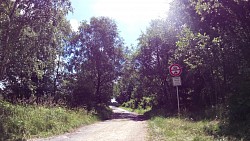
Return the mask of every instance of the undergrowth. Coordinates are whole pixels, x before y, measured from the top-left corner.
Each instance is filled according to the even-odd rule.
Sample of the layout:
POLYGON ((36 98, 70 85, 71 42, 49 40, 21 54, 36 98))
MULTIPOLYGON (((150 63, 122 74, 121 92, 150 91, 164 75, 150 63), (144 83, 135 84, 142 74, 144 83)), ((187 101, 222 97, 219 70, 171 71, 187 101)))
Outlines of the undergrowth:
POLYGON ((212 130, 217 130, 218 126, 217 122, 212 122, 204 121, 194 122, 186 119, 176 118, 174 117, 170 118, 158 117, 154 117, 156 118, 152 118, 149 122, 150 136, 150 140, 159 141, 157 140, 172 141, 210 141, 214 140, 214 137, 207 134, 205 130, 204 130, 206 127, 209 128, 213 127, 214 129, 212 130))
POLYGON ((68 132, 79 126, 89 124, 94 122, 99 119, 92 113, 88 113, 85 109, 74 109, 72 110, 61 107, 55 107, 51 108, 42 106, 32 106, 14 105, 4 101, 0 101, 0 141, 13 140, 25 140, 31 138, 46 137, 52 135, 68 132))
POLYGON ((189 114, 186 113, 179 116, 168 113, 163 109, 156 110, 150 111, 143 115, 148 119, 150 136, 150 140, 159 141, 236 141, 240 140, 241 141, 245 141, 249 140, 249 136, 250 132, 249 127, 250 127, 248 122, 245 122, 245 126, 239 122, 229 125, 224 116, 215 116, 221 113, 217 111, 212 112, 210 111, 205 111, 211 114, 208 116, 206 115, 207 113, 199 115, 189 114))
POLYGON ((143 97, 141 101, 136 104, 136 101, 134 99, 130 99, 132 100, 126 102, 121 105, 121 108, 126 109, 126 110, 140 114, 143 114, 151 110, 152 108, 152 98, 148 97, 143 97))

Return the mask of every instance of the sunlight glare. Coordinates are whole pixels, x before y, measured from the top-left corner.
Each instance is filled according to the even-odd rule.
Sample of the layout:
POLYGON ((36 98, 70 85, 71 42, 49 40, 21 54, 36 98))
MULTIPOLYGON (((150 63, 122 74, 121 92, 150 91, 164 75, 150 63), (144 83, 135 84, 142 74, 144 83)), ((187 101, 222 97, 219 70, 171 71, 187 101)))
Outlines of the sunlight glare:
POLYGON ((124 37, 125 41, 128 45, 132 44, 136 44, 137 40, 136 40, 139 36, 146 28, 152 20, 166 17, 169 10, 170 4, 173 0, 83 0, 74 0, 78 7, 89 6, 86 8, 78 9, 78 13, 82 13, 76 17, 72 18, 70 22, 73 30, 76 31, 79 25, 79 21, 84 19, 85 20, 89 20, 88 18, 92 17, 96 17, 103 16, 108 17, 112 19, 117 23, 118 27, 121 32, 120 33, 121 37, 124 37), (86 15, 87 16, 79 20, 79 17, 86 15))
POLYGON ((120 21, 128 24, 132 24, 136 22, 148 22, 154 19, 156 19, 166 17, 166 14, 169 8, 169 2, 171 2, 171 0, 96 0, 93 9, 94 10, 96 15, 101 15, 111 17, 120 21))
POLYGON ((76 19, 70 19, 70 22, 72 30, 76 32, 77 30, 78 32, 78 28, 80 25, 79 21, 76 19))

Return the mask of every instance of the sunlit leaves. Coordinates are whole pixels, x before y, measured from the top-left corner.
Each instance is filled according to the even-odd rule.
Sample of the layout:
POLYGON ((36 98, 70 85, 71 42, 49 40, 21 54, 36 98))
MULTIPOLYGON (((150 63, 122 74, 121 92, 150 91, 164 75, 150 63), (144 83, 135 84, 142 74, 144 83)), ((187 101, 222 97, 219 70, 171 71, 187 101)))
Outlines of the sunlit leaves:
POLYGON ((71 45, 68 56, 70 57, 70 61, 69 65, 77 79, 75 91, 73 93, 73 98, 77 100, 79 96, 83 100, 78 102, 79 105, 85 105, 90 107, 98 103, 106 103, 109 101, 112 94, 114 80, 119 76, 122 60, 122 54, 121 50, 123 45, 122 41, 119 36, 118 32, 117 27, 114 21, 108 18, 104 17, 92 17, 89 23, 87 21, 83 21, 79 27, 79 31, 72 36, 71 45), (89 81, 84 84, 81 83, 85 81, 89 81), (85 101, 92 101, 89 103, 83 102, 85 101), (91 89, 87 90, 85 89, 91 87, 91 89), (83 91, 86 90, 86 92, 83 91))
POLYGON ((178 58, 181 56, 185 56, 183 61, 189 66, 193 69, 197 68, 197 66, 204 64, 203 60, 205 60, 202 58, 205 58, 209 47, 208 45, 209 43, 209 39, 210 39, 208 35, 199 33, 194 33, 189 29, 191 28, 184 27, 181 33, 178 37, 179 39, 176 43, 176 44, 179 48, 176 51, 176 52, 175 56, 178 58))
POLYGON ((1 18, 0 37, 1 42, 0 47, 0 80, 4 80, 8 82, 6 92, 7 98, 11 91, 21 99, 25 96, 28 99, 31 95, 40 97, 44 95, 51 95, 55 86, 52 82, 52 79, 56 79, 56 68, 57 60, 62 54, 63 47, 70 31, 70 27, 68 23, 65 19, 67 12, 71 10, 70 2, 66 0, 62 1, 58 0, 52 1, 20 0, 12 1, 8 0, 0 3, 1 14, 0 15, 1 18))

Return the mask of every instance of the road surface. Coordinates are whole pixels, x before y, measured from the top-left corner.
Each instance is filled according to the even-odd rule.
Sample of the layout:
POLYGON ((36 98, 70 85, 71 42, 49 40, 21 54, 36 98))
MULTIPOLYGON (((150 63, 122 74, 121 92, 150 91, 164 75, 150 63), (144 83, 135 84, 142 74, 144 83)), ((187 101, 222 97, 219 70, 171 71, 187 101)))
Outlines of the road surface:
POLYGON ((111 106, 113 110, 114 114, 112 115, 112 119, 103 122, 99 122, 91 125, 85 126, 76 130, 75 132, 65 134, 53 137, 42 139, 34 139, 30 141, 146 141, 147 139, 147 124, 145 120, 143 120, 143 118, 139 116, 134 113, 129 112, 120 108, 115 107, 111 106))

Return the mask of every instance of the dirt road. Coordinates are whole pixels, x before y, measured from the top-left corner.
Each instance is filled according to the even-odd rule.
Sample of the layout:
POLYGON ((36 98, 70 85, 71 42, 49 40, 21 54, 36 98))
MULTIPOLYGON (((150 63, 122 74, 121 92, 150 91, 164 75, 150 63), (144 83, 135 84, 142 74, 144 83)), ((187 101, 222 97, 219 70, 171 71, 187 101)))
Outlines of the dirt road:
POLYGON ((74 132, 72 133, 66 133, 66 134, 53 137, 44 139, 40 139, 32 140, 33 141, 146 141, 147 137, 147 123, 139 116, 133 113, 127 111, 120 108, 114 107, 110 107, 112 108, 114 113, 111 120, 103 121, 105 122, 100 122, 87 126, 80 128, 74 132))

